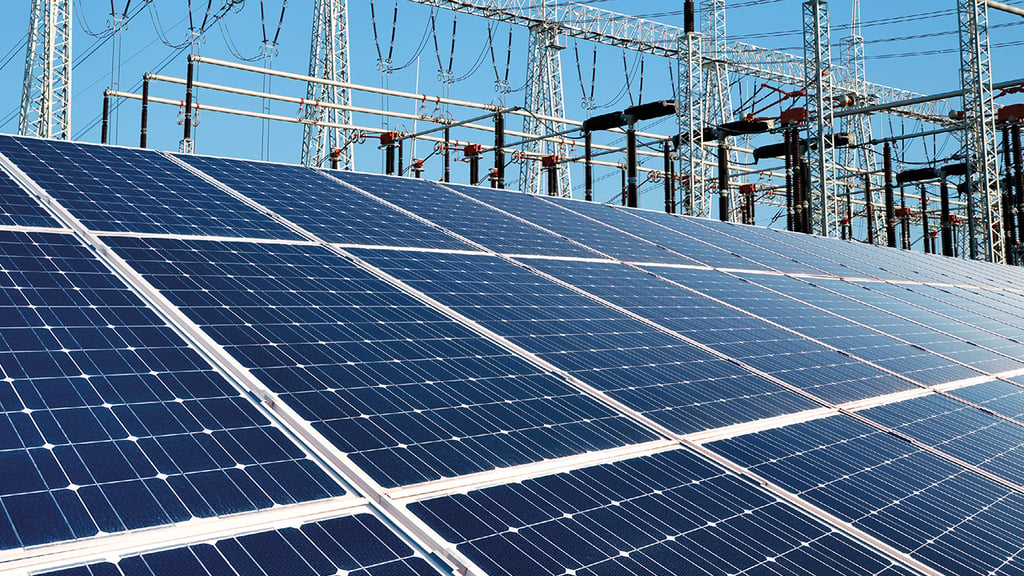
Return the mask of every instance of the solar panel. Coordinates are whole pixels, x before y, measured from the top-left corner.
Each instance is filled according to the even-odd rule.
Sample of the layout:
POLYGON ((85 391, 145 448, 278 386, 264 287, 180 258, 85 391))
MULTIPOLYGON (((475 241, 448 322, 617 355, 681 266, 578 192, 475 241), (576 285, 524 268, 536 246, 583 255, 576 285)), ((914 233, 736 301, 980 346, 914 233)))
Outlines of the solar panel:
MULTIPOLYGON (((182 155, 182 159, 235 190, 326 241, 338 243, 457 249, 470 249, 470 247, 441 230, 400 212, 358 191, 337 182, 309 168, 268 163, 182 155)), ((408 179, 394 179, 395 186, 410 186, 408 179)))
MULTIPOLYGON (((911 388, 912 384, 819 344, 672 284, 646 273, 615 264, 532 260, 530 265, 712 348, 721 353, 833 403, 862 399, 911 388)), ((670 269, 671 278, 685 285, 716 284, 722 285, 722 290, 744 294, 739 298, 754 299, 762 298, 763 289, 715 271, 700 269, 670 269)), ((647 269, 658 274, 666 270, 651 266, 647 269)))
POLYGON ((816 405, 769 381, 679 339, 542 278, 518 266, 493 257, 358 250, 357 254, 541 357, 676 432, 687 433, 812 408, 816 405))
POLYGON ((948 394, 985 408, 999 415, 1018 420, 1024 417, 1024 378, 1018 377, 1002 381, 991 381, 949 391, 948 394))
POLYGON ((455 191, 463 190, 468 187, 451 184, 440 185, 428 181, 401 179, 385 176, 340 172, 331 172, 337 177, 416 214, 499 253, 552 255, 556 256, 601 257, 598 253, 544 230, 537 226, 512 217, 455 191))
MULTIPOLYGON (((887 298, 860 285, 845 282, 813 279, 809 282, 818 288, 801 292, 800 298, 808 302, 815 303, 847 318, 855 318, 859 322, 879 329, 930 351, 945 355, 969 365, 978 370, 994 373, 1024 368, 1024 363, 998 352, 986 349, 971 341, 967 337, 983 336, 988 339, 999 337, 987 333, 979 334, 967 326, 960 324, 956 336, 921 322, 945 323, 946 319, 933 315, 922 309, 900 304, 895 300, 887 298), (855 294, 851 297, 836 297, 837 294, 847 295, 855 294)), ((1014 347, 1014 343, 1006 343, 1005 346, 1014 347)))
MULTIPOLYGON (((884 376, 882 372, 865 365, 858 366, 857 360, 867 360, 894 372, 922 382, 937 383, 979 375, 975 371, 829 313, 793 300, 787 296, 799 297, 805 283, 789 277, 768 275, 747 275, 740 277, 704 271, 669 268, 649 267, 648 271, 738 307, 755 315, 832 346, 853 356, 836 361, 834 373, 824 361, 818 379, 811 377, 802 385, 815 393, 835 401, 843 401, 912 388, 912 382, 884 376), (762 285, 778 290, 785 295, 763 290, 762 285)), ((738 354, 757 355, 758 348, 747 348, 740 342, 736 347, 738 354)), ((729 325, 717 326, 728 334, 729 325)), ((772 360, 770 356, 763 361, 770 364, 772 360)))
POLYGON ((223 192, 155 151, 109 147, 63 141, 0 136, 0 151, 14 162, 42 188, 53 196, 88 228, 99 231, 247 237, 252 238, 297 238, 294 234, 276 222, 223 192))
POLYGON ((189 347, 71 235, 0 231, 0 428, 0 549, 16 548, 240 512, 341 495, 346 492, 287 437, 189 347))
POLYGON ((388 486, 405 485, 653 440, 654 436, 552 376, 321 247, 304 245, 230 243, 163 239, 110 238, 110 243, 237 359, 377 481, 388 486))
POLYGON ((490 574, 509 576, 579 576, 711 574, 817 575, 834 574, 907 574, 911 573, 785 505, 741 479, 718 470, 680 449, 654 455, 411 504, 409 508, 490 574))
POLYGON ((781 486, 947 574, 1009 574, 1019 572, 1024 564, 1024 534, 1017 528, 1024 509, 1024 495, 999 484, 852 419, 838 416, 713 443, 709 447, 781 486))
POLYGON ((681 264, 696 264, 693 260, 682 255, 671 252, 652 242, 625 233, 552 203, 534 195, 481 188, 464 187, 459 189, 489 205, 527 220, 557 234, 565 236, 607 255, 624 261, 659 262, 681 264))
MULTIPOLYGON (((979 376, 980 365, 989 358, 1002 363, 1002 356, 983 351, 965 342, 941 334, 847 299, 808 282, 788 276, 744 276, 749 281, 793 298, 774 298, 780 305, 762 306, 755 300, 742 302, 726 291, 717 296, 779 323, 812 336, 923 384, 936 385, 979 376)), ((709 286, 701 291, 712 290, 709 286)))
POLYGON ((1019 485, 1024 485, 1024 425, 995 416, 961 402, 934 394, 861 411, 862 415, 988 472, 1019 485))
POLYGON ((118 558, 115 562, 107 561, 45 573, 40 576, 225 576, 229 575, 314 576, 338 575, 355 576, 440 576, 440 572, 374 516, 367 514, 306 523, 296 528, 284 528, 118 558))
POLYGON ((722 247, 778 270, 790 273, 827 274, 844 277, 853 275, 857 272, 839 261, 795 247, 800 243, 787 243, 792 236, 800 237, 804 235, 709 219, 689 217, 675 217, 670 220, 666 215, 641 211, 636 215, 672 226, 689 235, 722 247))
MULTIPOLYGON (((709 266, 720 268, 731 268, 755 270, 776 270, 788 272, 821 274, 822 270, 812 268, 800 262, 765 249, 759 246, 746 243, 732 235, 724 234, 712 228, 702 226, 692 219, 673 215, 663 212, 628 210, 619 208, 614 211, 622 215, 616 219, 616 226, 628 225, 638 234, 646 238, 648 229, 658 229, 675 232, 666 238, 675 249, 709 266)), ((657 233, 661 237, 665 233, 657 233)))
POLYGON ((0 170, 0 225, 17 226, 56 227, 60 226, 35 199, 31 197, 23 190, 5 173, 0 170))
MULTIPOLYGON (((1024 328, 1020 327, 1022 311, 1011 303, 1007 306, 999 302, 1005 291, 975 288, 974 291, 919 284, 875 284, 867 287, 898 299, 934 310, 961 321, 947 324, 953 330, 958 330, 962 321, 987 331, 999 334, 1017 341, 1024 341, 1024 328)), ((1001 345, 986 341, 986 347, 997 349, 1001 345)))
POLYGON ((828 283, 829 289, 902 317, 968 341, 992 351, 1008 356, 1005 371, 1024 368, 1015 358, 1024 357, 1024 328, 1001 323, 964 309, 955 309, 956 302, 944 307, 937 301, 901 287, 883 283, 842 283, 828 283))

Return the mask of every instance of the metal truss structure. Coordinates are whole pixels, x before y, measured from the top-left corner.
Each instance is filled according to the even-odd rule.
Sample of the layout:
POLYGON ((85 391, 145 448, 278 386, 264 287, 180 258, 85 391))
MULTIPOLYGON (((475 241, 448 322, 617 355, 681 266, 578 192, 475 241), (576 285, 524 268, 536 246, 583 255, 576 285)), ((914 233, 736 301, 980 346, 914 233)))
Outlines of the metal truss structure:
MULTIPOLYGON (((703 94, 706 112, 703 116, 703 126, 719 126, 732 120, 733 113, 731 97, 726 20, 726 0, 703 0, 702 5, 704 16, 702 24, 706 48, 705 53, 707 57, 704 61, 704 75, 705 89, 703 94)), ((732 193, 720 197, 720 201, 729 203, 730 208, 734 205, 732 193)), ((728 153, 730 165, 735 165, 737 153, 731 147, 728 153)), ((705 211, 694 215, 706 217, 710 214, 705 211)), ((698 183, 706 188, 708 180, 698 183)), ((705 195, 710 197, 709 190, 704 190, 705 195)))
POLYGON ((988 27, 988 6, 977 0, 958 0, 957 6, 960 25, 961 76, 963 93, 964 121, 963 153, 968 169, 968 245, 970 258, 1003 263, 1005 257, 1003 234, 999 231, 1001 219, 999 172, 995 123, 996 109, 993 95, 988 27))
POLYGON ((305 119, 313 121, 304 125, 301 159, 303 166, 321 166, 335 149, 340 151, 340 166, 345 169, 354 169, 354 160, 347 130, 325 126, 322 124, 351 125, 351 98, 350 91, 336 84, 349 82, 349 53, 347 0, 315 0, 309 68, 309 76, 334 82, 330 84, 309 82, 303 110, 305 119))
POLYGON ((682 212, 691 215, 707 215, 710 211, 709 201, 710 195, 705 187, 709 180, 709 164, 705 158, 706 150, 701 141, 705 115, 703 108, 706 101, 704 94, 705 85, 702 77, 703 59, 702 55, 703 37, 696 33, 688 33, 679 38, 678 87, 679 134, 685 137, 681 139, 679 152, 682 174, 686 177, 682 182, 684 189, 682 212))
POLYGON ((830 43, 830 29, 828 3, 824 0, 808 0, 803 5, 804 37, 804 49, 806 65, 807 108, 810 118, 807 129, 808 148, 807 152, 811 187, 809 212, 815 233, 825 236, 837 236, 839 214, 837 198, 835 192, 834 165, 834 149, 831 143, 833 128, 834 82, 830 43))
MULTIPOLYGON (((839 164, 846 169, 846 174, 840 174, 840 180, 848 183, 861 181, 865 178, 872 178, 876 168, 875 156, 867 145, 872 139, 872 130, 869 116, 862 114, 843 116, 840 130, 849 134, 852 146, 839 149, 839 164)), ((853 1, 850 35, 842 40, 840 46, 840 55, 841 67, 848 74, 842 81, 843 85, 853 87, 853 95, 868 94, 866 74, 864 41, 861 25, 859 0, 853 1)), ((872 211, 871 214, 864 213, 865 218, 872 217, 875 221, 873 226, 869 226, 868 230, 879 231, 883 229, 882 211, 872 211)), ((882 187, 877 185, 871 185, 872 203, 876 206, 883 206, 882 187)), ((845 184, 843 197, 849 198, 854 192, 850 184, 845 184)), ((853 105, 861 105, 855 95, 853 105)), ((877 242, 880 238, 871 239, 877 242)))
MULTIPOLYGON (((524 132, 528 134, 552 134, 564 132, 564 125, 554 120, 565 117, 560 52, 564 48, 559 44, 560 26, 544 18, 545 4, 540 3, 541 21, 530 26, 528 64, 525 109, 533 115, 524 118, 524 132)), ((532 140, 524 145, 524 157, 533 158, 552 155, 566 159, 568 148, 565 143, 556 143, 540 140, 532 140)), ((522 161, 519 188, 527 193, 541 193, 540 166, 538 162, 522 161)), ((569 170, 557 170, 558 190, 564 195, 570 195, 572 190, 569 170)))
POLYGON ((72 29, 72 0, 32 0, 26 55, 26 62, 19 121, 19 134, 60 139, 70 139, 71 133, 72 29))

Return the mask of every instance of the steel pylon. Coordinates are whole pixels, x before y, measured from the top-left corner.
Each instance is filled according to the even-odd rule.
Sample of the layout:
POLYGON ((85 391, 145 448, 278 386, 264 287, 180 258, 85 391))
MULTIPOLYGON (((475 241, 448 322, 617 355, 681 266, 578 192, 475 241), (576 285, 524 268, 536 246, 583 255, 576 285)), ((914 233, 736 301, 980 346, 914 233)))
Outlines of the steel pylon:
MULTIPOLYGON (((565 126, 559 119, 565 118, 560 52, 564 48, 559 43, 560 25, 545 19, 529 28, 529 45, 525 109, 530 115, 524 118, 523 132, 539 136, 564 132, 565 126)), ((541 193, 540 164, 539 159, 543 156, 554 155, 560 158, 567 158, 568 146, 563 142, 553 142, 534 139, 524 145, 524 157, 521 165, 519 189, 528 193, 541 193)), ((563 196, 570 196, 572 188, 569 169, 558 170, 558 193, 563 196)))
MULTIPOLYGON (((321 166, 329 157, 333 150, 340 150, 340 168, 354 170, 351 130, 321 125, 325 123, 351 126, 351 112, 333 107, 323 107, 321 103, 351 106, 351 95, 349 89, 333 84, 309 82, 303 110, 304 118, 311 122, 304 125, 301 161, 304 166, 321 166)), ((348 83, 350 79, 347 0, 315 0, 309 69, 310 76, 336 83, 348 83)))
POLYGON ((67 140, 71 138, 72 0, 33 0, 30 18, 30 26, 27 43, 25 71, 19 120, 19 134, 67 140))

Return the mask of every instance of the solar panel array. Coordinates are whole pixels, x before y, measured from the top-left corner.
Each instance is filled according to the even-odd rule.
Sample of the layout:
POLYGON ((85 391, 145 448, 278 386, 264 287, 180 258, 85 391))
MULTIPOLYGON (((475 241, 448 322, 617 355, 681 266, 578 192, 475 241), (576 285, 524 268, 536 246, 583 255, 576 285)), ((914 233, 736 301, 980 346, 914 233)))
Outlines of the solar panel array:
POLYGON ((621 575, 1024 574, 1024 294, 1021 270, 660 213, 410 179, 0 135, 0 572, 70 576, 162 576, 171 574, 601 576, 621 575))

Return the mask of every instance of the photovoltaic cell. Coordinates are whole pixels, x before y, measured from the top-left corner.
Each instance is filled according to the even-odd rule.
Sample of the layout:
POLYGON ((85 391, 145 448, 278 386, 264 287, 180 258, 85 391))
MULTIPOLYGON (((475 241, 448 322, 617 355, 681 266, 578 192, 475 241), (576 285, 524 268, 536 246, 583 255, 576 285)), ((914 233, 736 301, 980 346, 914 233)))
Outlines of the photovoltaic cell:
POLYGON ((1024 378, 1018 377, 1007 381, 993 381, 953 390, 949 394, 990 410, 997 414, 1018 420, 1024 420, 1024 378))
POLYGON ((758 246, 744 242, 733 235, 721 233, 713 228, 702 226, 694 219, 672 215, 664 212, 629 210, 620 207, 616 212, 627 213, 637 220, 649 224, 645 227, 635 226, 636 233, 646 237, 643 231, 649 228, 658 228, 674 232, 677 237, 686 240, 681 245, 678 240, 673 244, 679 246, 675 249, 711 267, 756 270, 776 270, 790 272, 822 274, 822 271, 758 246))
POLYGON ((19 226, 54 227, 60 226, 38 203, 16 184, 14 180, 4 172, 0 171, 0 225, 19 226))
POLYGON ((806 236, 801 234, 785 233, 769 229, 710 219, 687 217, 674 217, 675 223, 666 219, 667 215, 640 211, 635 214, 657 221, 665 220, 663 224, 675 226, 684 233, 729 250, 777 270, 792 273, 826 274, 847 277, 855 274, 855 270, 835 260, 797 248, 781 240, 793 236, 806 236))
POLYGON ((1024 513, 1024 495, 878 430, 842 415, 711 443, 708 447, 942 572, 960 575, 1018 574, 1024 567, 1024 534, 1019 529, 1020 516, 1024 513))
MULTIPOLYGON (((751 243, 765 242, 776 250, 802 258, 809 257, 814 258, 815 266, 824 269, 828 267, 827 262, 832 262, 839 268, 831 268, 833 274, 843 277, 902 280, 910 279, 908 274, 897 273, 884 256, 889 252, 877 252, 881 247, 875 248, 874 258, 867 258, 864 253, 850 246, 857 246, 857 242, 845 242, 837 245, 834 239, 827 240, 817 236, 757 227, 745 227, 744 231, 751 236, 751 243)), ((714 222, 702 223, 702 225, 715 226, 714 222)))
POLYGON ((0 232, 0 471, 0 548, 9 549, 234 513, 341 495, 345 491, 185 343, 70 235, 0 232))
POLYGON ((596 258, 600 254, 542 229, 532 224, 519 220, 454 191, 462 190, 468 187, 451 184, 442 185, 422 180, 409 181, 392 177, 345 173, 337 173, 339 178, 358 186, 376 196, 382 198, 499 253, 530 254, 596 258))
POLYGON ((412 504, 409 508, 492 576, 609 576, 618 575, 671 576, 684 574, 837 575, 890 575, 911 573, 799 513, 741 479, 724 473, 679 449, 647 457, 609 464, 412 504))
POLYGON ((534 195, 481 188, 466 188, 460 189, 489 205, 516 215, 555 233, 572 239, 611 257, 627 261, 652 262, 683 264, 694 264, 694 261, 682 255, 673 253, 649 241, 629 235, 609 226, 600 224, 591 219, 582 216, 573 210, 554 204, 534 195))
POLYGON ((0 151, 14 162, 30 177, 88 227, 97 231, 156 233, 290 239, 296 236, 276 222, 223 192, 157 152, 153 151, 82 144, 64 141, 0 136, 0 151))
POLYGON ((714 355, 503 260, 489 256, 450 255, 360 250, 357 254, 462 313, 674 431, 686 433, 802 410, 814 404, 771 382, 714 355))
POLYGON ((995 475, 1020 485, 1024 485, 1024 424, 1016 423, 988 414, 977 408, 937 395, 927 396, 864 410, 860 414, 928 445, 995 475))
POLYGON ((439 572, 373 515, 360 515, 307 523, 297 528, 285 528, 223 539, 213 542, 125 557, 113 562, 105 562, 46 573, 40 576, 210 576, 246 575, 287 576, 441 576, 439 572))
MULTIPOLYGON (((734 298, 725 290, 715 295, 764 317, 821 340, 857 356, 924 384, 935 385, 978 376, 980 371, 958 363, 953 360, 972 363, 980 359, 1004 360, 1001 356, 987 352, 965 342, 946 336, 825 290, 807 281, 784 276, 750 275, 744 279, 790 297, 765 296, 770 299, 766 305, 754 300, 742 301, 734 298), (948 354, 952 359, 944 358, 937 354, 948 354)), ((701 287, 701 291, 712 293, 712 287, 701 287)))
POLYGON ((988 370, 1007 371, 1024 368, 1024 364, 1015 360, 1024 356, 1024 330, 1018 326, 1010 326, 964 309, 955 309, 955 305, 944 306, 932 299, 891 284, 881 283, 854 283, 838 282, 825 284, 828 288, 858 301, 883 309, 890 313, 941 331, 989 350, 1003 354, 1005 362, 1001 364, 995 360, 986 365, 988 370), (942 314, 932 309, 939 309, 942 314))
POLYGON ((325 249, 317 246, 112 238, 111 243, 154 284, 314 427, 382 485, 399 486, 653 440, 654 436, 551 376, 325 249))
MULTIPOLYGON (((969 365, 977 370, 992 373, 1024 368, 1024 364, 1003 354, 985 349, 957 335, 941 332, 919 321, 931 317, 926 311, 914 308, 890 299, 878 298, 878 293, 872 294, 861 286, 847 282, 814 279, 807 281, 816 287, 816 291, 812 290, 801 293, 800 298, 816 304, 824 299, 827 309, 848 318, 854 318, 858 321, 905 340, 926 350, 942 354, 969 365), (851 297, 837 297, 838 294, 855 294, 851 297)), ((962 332, 969 332, 968 328, 964 327, 962 332)))
MULTIPOLYGON (((328 242, 393 246, 409 246, 429 248, 470 249, 467 245, 440 230, 415 219, 306 167, 237 160, 181 155, 182 159, 221 182, 328 242)), ((369 177, 374 184, 404 187, 417 185, 411 179, 369 177)), ((361 181, 362 175, 347 173, 346 177, 354 184, 361 181)))
MULTIPOLYGON (((734 358, 829 402, 840 403, 911 388, 912 384, 814 342, 648 274, 622 265, 584 262, 547 261, 530 259, 529 264, 564 281, 708 346, 729 357, 734 358)), ((699 269, 672 269, 674 279, 689 278, 701 279, 700 284, 712 282, 728 285, 731 292, 744 292, 746 298, 758 298, 763 289, 713 270, 699 269)), ((818 406, 804 400, 794 405, 812 408, 818 406)), ((650 271, 659 272, 663 269, 649 267, 650 271)), ((759 398, 766 408, 772 405, 759 398)))
MULTIPOLYGON (((1024 320, 1024 312, 1020 307, 1024 302, 1021 294, 1001 290, 974 288, 973 290, 950 287, 919 284, 884 284, 875 283, 865 286, 890 296, 951 317, 959 321, 946 324, 952 330, 958 330, 961 323, 967 323, 974 327, 1012 339, 1017 342, 1024 342, 1024 328, 1020 328, 1024 320)), ((996 341, 984 342, 985 347, 997 349, 1006 344, 996 341)), ((980 338, 988 338, 983 332, 980 338)))

